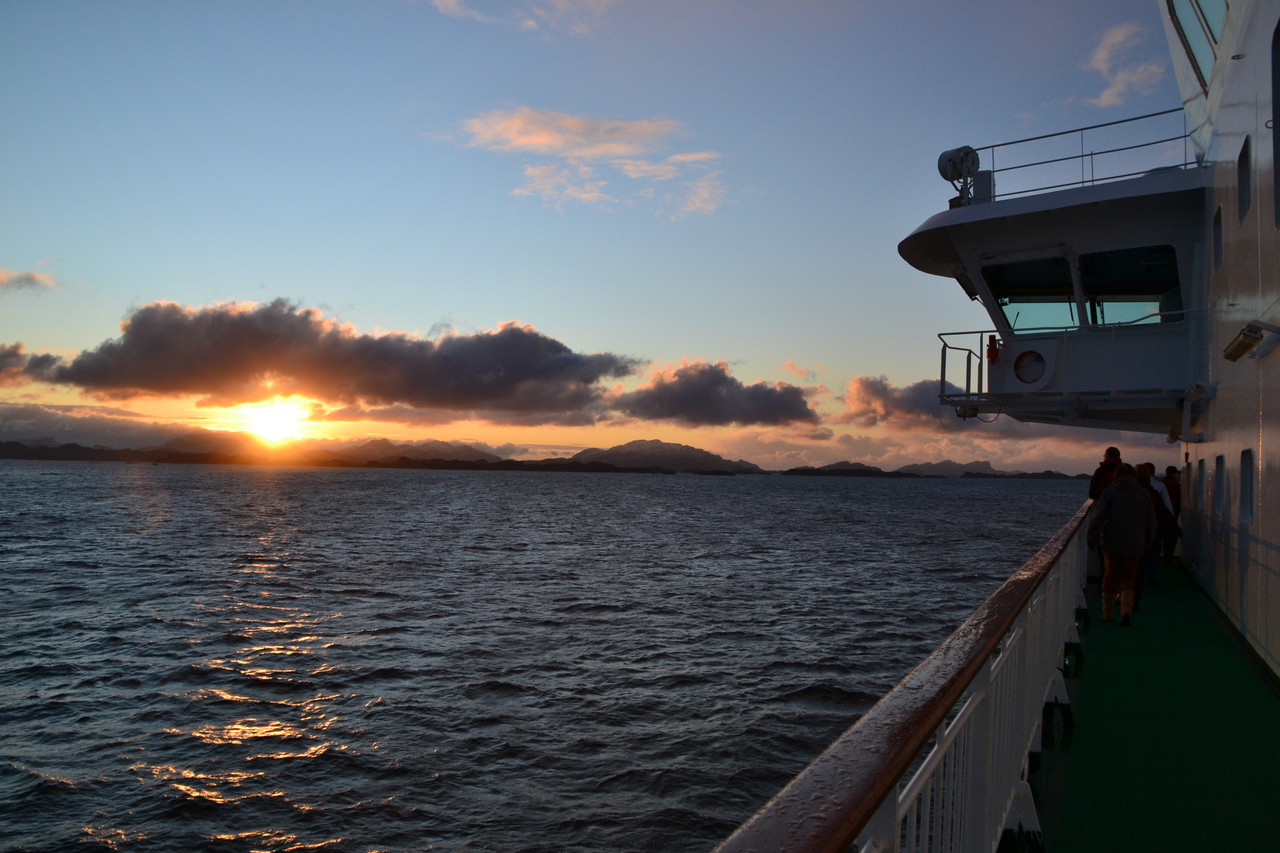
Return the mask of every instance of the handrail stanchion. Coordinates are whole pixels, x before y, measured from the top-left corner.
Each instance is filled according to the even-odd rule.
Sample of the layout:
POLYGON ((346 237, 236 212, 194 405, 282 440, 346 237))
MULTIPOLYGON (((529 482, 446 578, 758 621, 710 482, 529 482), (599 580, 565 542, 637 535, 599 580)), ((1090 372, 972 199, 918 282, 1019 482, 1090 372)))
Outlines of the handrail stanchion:
POLYGON ((948 345, 944 337, 942 339, 943 346, 941 352, 940 383, 939 396, 944 397, 947 392, 946 381, 948 345))

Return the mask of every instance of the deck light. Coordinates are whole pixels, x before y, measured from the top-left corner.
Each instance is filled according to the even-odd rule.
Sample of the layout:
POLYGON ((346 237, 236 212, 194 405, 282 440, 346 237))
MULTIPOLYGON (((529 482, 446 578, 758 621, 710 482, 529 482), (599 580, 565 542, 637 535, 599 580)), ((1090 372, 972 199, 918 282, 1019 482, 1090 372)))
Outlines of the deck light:
POLYGON ((1254 321, 1247 324, 1232 340, 1223 351, 1223 357, 1235 363, 1250 353, 1264 338, 1264 332, 1280 333, 1280 327, 1259 321, 1254 321))

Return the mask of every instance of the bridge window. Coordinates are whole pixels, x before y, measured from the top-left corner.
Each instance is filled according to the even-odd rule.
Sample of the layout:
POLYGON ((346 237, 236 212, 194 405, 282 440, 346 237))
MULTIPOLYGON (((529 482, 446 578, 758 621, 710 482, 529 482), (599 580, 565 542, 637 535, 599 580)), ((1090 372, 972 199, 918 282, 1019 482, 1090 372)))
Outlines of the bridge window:
POLYGON ((1212 76, 1215 57, 1215 47, 1224 27, 1227 10, 1225 0, 1169 0, 1169 8, 1185 49, 1191 59, 1202 87, 1207 89, 1212 76))
POLYGON ((1030 261, 991 265, 983 268, 983 276, 1010 326, 1016 330, 1074 327, 1079 324, 1069 262, 1063 256, 1030 261))
POLYGON ((1215 43, 1220 42, 1227 13, 1227 0, 1196 0, 1202 16, 1212 38, 1215 43))
MULTIPOLYGON (((1162 245, 1080 254, 1078 264, 1079 276, 1086 313, 1083 322, 1091 325, 1178 322, 1183 308, 1175 252, 1172 246, 1162 245)), ((1082 325, 1069 260, 1063 256, 1042 259, 989 265, 983 268, 983 277, 1010 327, 1016 331, 1024 331, 1073 328, 1082 325)))
POLYGON ((1095 324, 1176 322, 1182 320, 1182 299, 1177 270, 1176 256, 1172 246, 1162 245, 1084 254, 1079 257, 1080 276, 1090 323, 1095 324))

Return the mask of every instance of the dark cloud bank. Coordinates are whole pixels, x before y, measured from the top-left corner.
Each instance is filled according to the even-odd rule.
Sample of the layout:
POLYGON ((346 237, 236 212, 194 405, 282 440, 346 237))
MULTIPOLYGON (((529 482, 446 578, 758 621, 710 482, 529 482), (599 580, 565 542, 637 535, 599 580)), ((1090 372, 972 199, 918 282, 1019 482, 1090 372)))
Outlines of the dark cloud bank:
POLYGON ((506 324, 494 331, 429 340, 402 334, 367 335, 283 299, 260 305, 222 305, 195 309, 164 301, 141 307, 124 321, 121 336, 67 360, 54 356, 25 354, 21 344, 0 345, 0 382, 12 384, 34 381, 73 386, 105 399, 125 399, 141 396, 199 396, 201 404, 227 406, 293 394, 305 395, 341 408, 342 416, 372 418, 398 413, 398 420, 439 422, 475 418, 511 424, 596 423, 620 414, 644 420, 666 420, 692 425, 768 425, 818 422, 801 389, 785 383, 745 385, 730 375, 726 364, 692 364, 655 376, 649 384, 633 392, 609 394, 603 383, 638 373, 638 360, 609 353, 581 354, 528 325, 506 324))
MULTIPOLYGON (((894 386, 884 377, 859 376, 850 381, 844 400, 846 410, 832 419, 835 423, 864 427, 879 427, 895 431, 946 434, 968 433, 986 439, 1032 442, 1045 439, 1057 439, 1085 445, 1123 444, 1149 450, 1165 449, 1167 445, 1162 435, 1024 422, 1007 416, 964 419, 957 417, 952 407, 939 402, 939 380, 924 380, 901 387, 894 386)), ((960 387, 948 383, 948 393, 960 393, 960 387)))

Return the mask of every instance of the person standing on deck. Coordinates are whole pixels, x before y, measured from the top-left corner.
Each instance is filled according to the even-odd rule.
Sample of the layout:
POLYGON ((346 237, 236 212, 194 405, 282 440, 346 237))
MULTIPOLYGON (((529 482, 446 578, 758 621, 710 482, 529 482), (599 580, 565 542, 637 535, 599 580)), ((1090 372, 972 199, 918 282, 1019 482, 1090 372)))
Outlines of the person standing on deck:
MULTIPOLYGON (((1105 449, 1103 460, 1092 475, 1088 494, 1090 499, 1095 502, 1090 517, 1096 512, 1096 502, 1103 492, 1113 483, 1120 465, 1122 464, 1120 450, 1113 446, 1105 449)), ((1100 549, 1090 546, 1088 557, 1087 576, 1090 582, 1100 579, 1104 573, 1105 559, 1100 549)))
POLYGON ((1101 597, 1103 621, 1111 621, 1112 607, 1117 597, 1120 601, 1122 626, 1129 626, 1134 604, 1135 587, 1140 561, 1157 541, 1157 518, 1150 492, 1138 484, 1133 466, 1122 463, 1118 469, 1114 483, 1102 493, 1095 503, 1087 535, 1090 547, 1101 547, 1105 563, 1101 597))
POLYGON ((1114 446, 1106 448, 1104 457, 1092 476, 1089 491, 1089 497, 1096 501, 1101 495, 1115 480, 1119 469, 1122 463, 1120 450, 1114 446))

